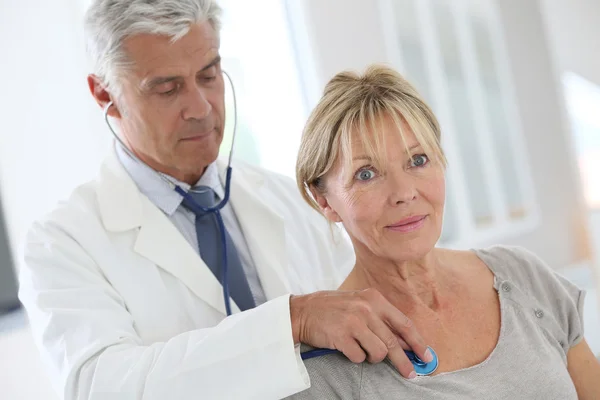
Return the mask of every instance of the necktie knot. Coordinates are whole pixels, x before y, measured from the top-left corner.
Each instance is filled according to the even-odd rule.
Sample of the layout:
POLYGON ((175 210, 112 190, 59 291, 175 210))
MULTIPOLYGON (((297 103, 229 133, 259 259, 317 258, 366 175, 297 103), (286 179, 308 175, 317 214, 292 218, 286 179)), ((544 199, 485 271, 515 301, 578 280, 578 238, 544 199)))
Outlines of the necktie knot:
MULTIPOLYGON (((218 202, 219 200, 217 195, 213 189, 207 186, 198 186, 193 188, 192 188, 187 192, 188 196, 192 198, 197 205, 206 208, 214 207, 218 202)), ((182 201, 182 205, 196 214, 200 216, 206 214, 200 210, 199 210, 197 206, 184 197, 182 201)))

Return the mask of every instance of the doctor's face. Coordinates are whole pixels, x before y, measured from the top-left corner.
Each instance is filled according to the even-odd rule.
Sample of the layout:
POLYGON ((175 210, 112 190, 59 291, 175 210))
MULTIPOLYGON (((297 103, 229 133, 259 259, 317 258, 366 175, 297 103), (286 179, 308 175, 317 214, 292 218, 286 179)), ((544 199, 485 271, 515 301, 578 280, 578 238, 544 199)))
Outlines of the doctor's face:
POLYGON ((181 181, 193 184, 199 179, 207 165, 216 160, 223 137, 225 115, 224 96, 224 86, 219 53, 219 38, 209 22, 192 26, 188 34, 173 43, 167 37, 142 34, 128 38, 125 42, 125 50, 132 62, 132 67, 122 80, 122 96, 118 105, 120 114, 120 125, 124 140, 137 156, 152 167, 181 181))
POLYGON ((371 159, 360 140, 352 140, 352 160, 346 160, 342 154, 332 170, 325 175, 324 192, 316 198, 329 221, 342 222, 352 240, 358 261, 375 257, 397 262, 421 259, 433 249, 441 233, 445 195, 445 180, 443 167, 431 160, 426 154, 408 125, 404 123, 403 129, 406 146, 392 118, 384 117, 379 132, 369 132, 369 136, 378 135, 383 139, 385 155, 376 167, 377 162, 371 159))

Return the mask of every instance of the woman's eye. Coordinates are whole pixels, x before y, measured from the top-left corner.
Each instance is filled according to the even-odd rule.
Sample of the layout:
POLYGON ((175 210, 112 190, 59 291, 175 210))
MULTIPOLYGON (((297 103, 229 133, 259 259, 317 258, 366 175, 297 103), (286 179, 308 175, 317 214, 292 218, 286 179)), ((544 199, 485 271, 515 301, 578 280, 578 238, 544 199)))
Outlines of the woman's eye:
POLYGON ((355 176, 357 180, 362 181, 367 181, 373 179, 375 176, 375 172, 371 169, 363 169, 359 171, 358 171, 355 176))
POLYGON ((421 167, 425 165, 429 162, 429 158, 424 154, 420 154, 412 157, 411 162, 411 167, 421 167))

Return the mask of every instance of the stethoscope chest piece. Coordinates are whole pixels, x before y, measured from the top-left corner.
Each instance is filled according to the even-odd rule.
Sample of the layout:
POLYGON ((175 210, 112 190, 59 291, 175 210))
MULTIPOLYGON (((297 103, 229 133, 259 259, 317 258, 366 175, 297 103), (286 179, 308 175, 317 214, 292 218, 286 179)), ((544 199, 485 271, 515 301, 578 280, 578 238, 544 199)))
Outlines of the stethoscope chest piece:
MULTIPOLYGON (((434 350, 430 347, 428 347, 433 356, 433 360, 431 362, 427 363, 423 361, 413 352, 408 350, 404 350, 407 356, 413 365, 415 371, 418 376, 425 376, 433 374, 438 369, 438 357, 434 350)), ((301 358, 304 360, 320 357, 331 354, 340 354, 340 351, 329 349, 313 349, 308 351, 301 353, 301 358)), ((388 359, 387 361, 391 366, 391 362, 388 359)))
POLYGON ((433 355, 433 359, 431 362, 427 363, 421 360, 414 352, 410 351, 405 351, 414 368, 417 375, 420 376, 425 376, 433 374, 437 370, 438 364, 438 359, 437 355, 433 349, 430 346, 429 349, 433 355))

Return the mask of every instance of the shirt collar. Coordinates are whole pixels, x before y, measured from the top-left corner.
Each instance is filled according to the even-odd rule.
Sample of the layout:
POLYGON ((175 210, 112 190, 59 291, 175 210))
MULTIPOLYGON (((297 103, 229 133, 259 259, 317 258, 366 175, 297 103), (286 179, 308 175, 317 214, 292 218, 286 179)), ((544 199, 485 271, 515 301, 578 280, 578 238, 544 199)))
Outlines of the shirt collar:
MULTIPOLYGON (((164 178, 181 187, 183 190, 188 191, 191 186, 172 177, 154 170, 136 157, 123 149, 119 143, 115 143, 117 156, 125 169, 136 184, 141 192, 154 204, 165 213, 170 216, 175 212, 182 202, 183 197, 173 190, 163 179, 164 178)), ((218 170, 215 162, 212 162, 206 169, 203 175, 194 186, 207 186, 214 190, 220 200, 224 197, 224 191, 218 175, 218 170)))

